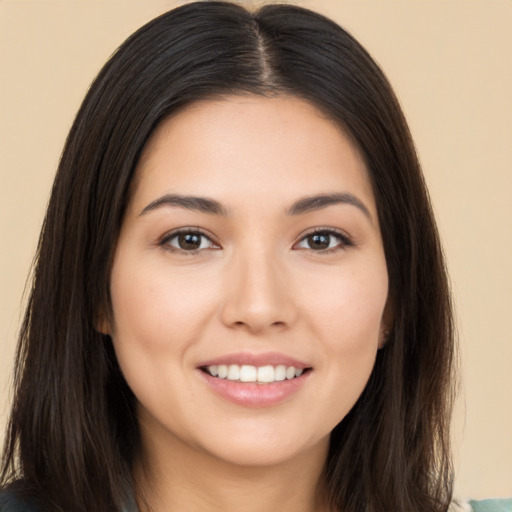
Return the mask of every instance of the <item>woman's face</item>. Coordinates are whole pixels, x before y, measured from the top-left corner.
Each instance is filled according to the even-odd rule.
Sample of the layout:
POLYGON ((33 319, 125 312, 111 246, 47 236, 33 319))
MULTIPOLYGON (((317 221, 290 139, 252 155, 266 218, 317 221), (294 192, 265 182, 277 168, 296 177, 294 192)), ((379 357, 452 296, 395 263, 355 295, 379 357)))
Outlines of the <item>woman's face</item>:
POLYGON ((242 465, 274 464, 316 452, 325 454, 330 431, 350 410, 366 385, 385 331, 388 276, 372 189, 361 157, 341 129, 306 101, 289 97, 236 96, 195 103, 162 123, 148 144, 139 163, 132 194, 117 245, 111 277, 113 320, 105 329, 111 334, 121 369, 137 399, 142 441, 147 445, 187 450, 242 465))

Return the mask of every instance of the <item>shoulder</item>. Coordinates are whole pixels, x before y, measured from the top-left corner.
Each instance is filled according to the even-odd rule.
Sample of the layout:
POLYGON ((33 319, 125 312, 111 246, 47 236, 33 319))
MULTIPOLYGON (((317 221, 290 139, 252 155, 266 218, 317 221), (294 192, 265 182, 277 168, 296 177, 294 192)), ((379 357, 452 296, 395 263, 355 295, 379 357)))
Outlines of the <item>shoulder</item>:
POLYGON ((470 501, 471 509, 469 509, 473 512, 512 512, 512 498, 506 499, 489 499, 478 501, 474 500, 470 501))
POLYGON ((449 508, 447 512, 472 512, 471 506, 467 502, 463 502, 459 500, 455 500, 453 501, 452 501, 449 508))
POLYGON ((503 498, 501 499, 471 500, 468 502, 454 501, 451 505, 448 512, 512 512, 512 498, 507 499, 503 498))
POLYGON ((39 509, 27 502, 21 500, 16 497, 12 492, 6 491, 0 491, 0 512, 41 512, 39 509))

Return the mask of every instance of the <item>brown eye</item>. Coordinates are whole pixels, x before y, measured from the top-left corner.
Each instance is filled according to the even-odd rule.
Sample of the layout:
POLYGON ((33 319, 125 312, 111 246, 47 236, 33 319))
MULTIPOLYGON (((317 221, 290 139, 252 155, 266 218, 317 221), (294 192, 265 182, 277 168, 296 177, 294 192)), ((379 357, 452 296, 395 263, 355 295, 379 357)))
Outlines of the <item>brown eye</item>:
POLYGON ((306 237, 306 242, 309 248, 316 250, 324 250, 330 248, 331 240, 332 236, 330 234, 322 233, 316 233, 306 237))
POLYGON ((194 231, 185 231, 181 232, 175 233, 166 237, 161 241, 161 245, 172 249, 178 251, 191 252, 203 250, 203 249, 216 248, 217 246, 213 243, 209 237, 200 232, 194 231))
POLYGON ((295 248, 306 249, 318 252, 335 250, 338 249, 342 249, 353 245, 350 239, 346 236, 335 231, 324 230, 311 233, 302 238, 295 248))
POLYGON ((177 240, 177 244, 180 249, 187 250, 196 250, 201 247, 202 235, 197 234, 182 234, 178 235, 177 240))

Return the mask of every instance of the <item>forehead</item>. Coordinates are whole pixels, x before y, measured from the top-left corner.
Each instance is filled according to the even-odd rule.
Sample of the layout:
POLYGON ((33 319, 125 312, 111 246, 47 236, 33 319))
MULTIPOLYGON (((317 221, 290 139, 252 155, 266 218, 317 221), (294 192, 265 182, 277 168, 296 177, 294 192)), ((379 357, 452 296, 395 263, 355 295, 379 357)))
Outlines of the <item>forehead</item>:
POLYGON ((228 197, 229 193, 243 195, 247 198, 257 195, 268 200, 278 195, 283 199, 299 195, 337 191, 357 192, 373 204, 373 194, 364 163, 355 145, 340 126, 309 102, 295 97, 283 96, 269 98, 260 96, 230 96, 221 98, 194 102, 161 123, 145 147, 137 168, 133 200, 138 203, 161 193, 177 192, 228 197))

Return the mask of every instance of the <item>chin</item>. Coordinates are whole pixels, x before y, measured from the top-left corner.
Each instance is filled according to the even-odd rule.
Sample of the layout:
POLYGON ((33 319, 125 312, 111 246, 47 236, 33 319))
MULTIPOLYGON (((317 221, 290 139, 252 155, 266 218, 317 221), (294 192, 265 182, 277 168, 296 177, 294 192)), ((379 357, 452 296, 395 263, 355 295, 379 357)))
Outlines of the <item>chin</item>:
POLYGON ((294 425, 295 432, 290 433, 289 427, 285 432, 279 433, 275 431, 271 432, 261 429, 259 433, 246 432, 227 436, 224 440, 216 439, 214 443, 209 443, 209 446, 203 446, 203 450, 209 451, 212 456, 229 464, 247 468, 252 467, 275 466, 291 463, 295 463, 305 457, 309 458, 316 453, 324 460, 326 456, 329 444, 330 432, 324 436, 317 439, 306 438, 301 432, 300 425, 294 425))

